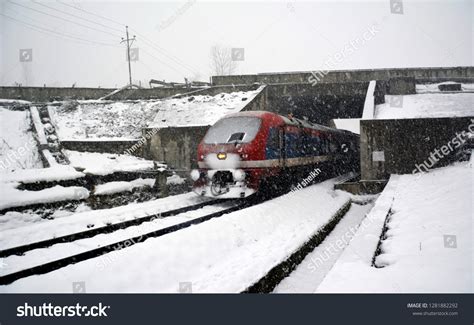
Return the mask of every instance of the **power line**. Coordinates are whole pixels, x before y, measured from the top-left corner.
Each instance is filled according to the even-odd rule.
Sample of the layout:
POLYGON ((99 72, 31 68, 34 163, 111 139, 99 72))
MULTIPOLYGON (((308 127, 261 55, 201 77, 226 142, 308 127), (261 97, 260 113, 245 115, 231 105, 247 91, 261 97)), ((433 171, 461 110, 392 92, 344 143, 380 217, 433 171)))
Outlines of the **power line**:
MULTIPOLYGON (((144 44, 148 46, 153 50, 162 55, 166 57, 177 65, 195 74, 199 73, 199 69, 188 64, 187 64, 171 54, 167 54, 165 49, 160 47, 143 35, 141 34, 135 29, 129 28, 132 30, 134 30, 137 35, 141 37, 144 44)), ((59 0, 57 2, 74 9, 100 18, 121 26, 125 25, 117 21, 95 13, 66 3, 59 0)), ((78 16, 72 15, 76 18, 78 16)), ((118 29, 112 28, 116 31, 118 29)), ((90 20, 83 18, 88 21, 90 20)), ((106 26, 110 29, 111 27, 106 26)), ((36 1, 30 0, 34 2, 36 1)))
POLYGON ((143 35, 139 33, 134 29, 133 29, 137 35, 141 37, 145 43, 148 43, 148 47, 149 46, 153 49, 158 52, 162 55, 173 61, 178 65, 187 70, 195 74, 199 72, 199 69, 197 69, 185 63, 171 55, 167 54, 165 50, 157 45, 152 41, 148 39, 143 35))
POLYGON ((76 22, 69 20, 65 18, 61 17, 51 14, 38 10, 37 9, 22 5, 23 4, 16 3, 9 0, 6 1, 10 3, 12 3, 11 4, 25 8, 42 14, 58 19, 74 24, 93 30, 111 35, 115 37, 121 37, 106 31, 105 31, 89 26, 76 22))
POLYGON ((117 31, 121 33, 122 31, 117 29, 117 28, 110 27, 106 25, 96 22, 92 20, 81 17, 64 11, 58 9, 47 5, 43 3, 32 0, 31 1, 31 2, 58 12, 74 17, 78 19, 81 19, 88 22, 107 28, 111 30, 117 31))
POLYGON ((88 11, 82 8, 77 7, 73 5, 68 4, 59 0, 56 1, 64 5, 72 8, 89 14, 97 17, 114 23, 121 26, 122 27, 125 25, 112 19, 99 15, 90 11, 88 11))
POLYGON ((148 55, 158 61, 162 63, 167 67, 182 75, 183 75, 182 71, 180 71, 173 67, 169 65, 165 62, 155 56, 151 53, 147 51, 142 49, 142 52, 146 53, 148 55))
POLYGON ((69 35, 45 28, 25 22, 9 16, 2 13, 0 13, 0 15, 1 15, 9 19, 28 26, 30 28, 39 32, 54 34, 55 36, 59 35, 60 37, 64 37, 81 41, 82 42, 94 44, 99 45, 115 47, 120 47, 120 46, 112 44, 104 43, 78 37, 69 35))
MULTIPOLYGON (((10 11, 12 16, 14 15, 15 19, 24 18, 31 26, 35 26, 31 23, 36 23, 36 27, 46 29, 49 31, 54 32, 56 33, 58 26, 53 26, 45 25, 44 22, 34 19, 29 16, 19 12, 19 11, 13 9, 13 8, 10 7, 6 10, 10 11)), ((109 44, 103 41, 99 40, 92 40, 88 39, 88 42, 96 42, 101 45, 105 44, 108 46, 115 46, 115 44, 109 44)), ((82 39, 81 36, 76 34, 70 33, 66 33, 68 34, 63 33, 63 34, 69 36, 67 37, 72 37, 82 39)), ((31 29, 42 33, 43 33, 43 31, 38 29, 27 26, 31 29)), ((49 35, 57 36, 56 34, 52 34, 49 32, 44 34, 49 35)), ((83 44, 82 40, 80 44, 83 44)), ((120 47, 117 44, 116 47, 120 47)))

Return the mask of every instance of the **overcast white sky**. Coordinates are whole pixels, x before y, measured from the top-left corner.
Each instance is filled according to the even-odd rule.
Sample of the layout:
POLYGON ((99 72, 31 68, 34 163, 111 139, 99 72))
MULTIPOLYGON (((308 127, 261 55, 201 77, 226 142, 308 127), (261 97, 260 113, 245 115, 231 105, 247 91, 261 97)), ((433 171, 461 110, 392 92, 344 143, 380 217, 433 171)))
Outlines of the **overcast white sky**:
POLYGON ((126 24, 130 26, 132 35, 137 34, 135 46, 139 48, 139 61, 132 63, 133 80, 145 83, 151 78, 170 81, 183 82, 184 77, 208 81, 211 74, 210 59, 210 48, 216 44, 226 47, 244 48, 245 56, 235 72, 239 74, 311 70, 325 69, 328 59, 333 59, 330 69, 339 69, 446 66, 473 66, 473 2, 453 0, 437 1, 402 1, 403 14, 392 14, 390 0, 364 2, 354 1, 295 1, 237 2, 223 1, 209 2, 196 0, 167 2, 109 1, 47 1, 1 0, 0 11, 1 85, 12 85, 16 82, 26 85, 69 86, 112 87, 125 85, 129 79, 124 46, 120 44, 120 37, 124 36, 126 24), (33 49, 32 62, 19 62, 19 49, 33 49))

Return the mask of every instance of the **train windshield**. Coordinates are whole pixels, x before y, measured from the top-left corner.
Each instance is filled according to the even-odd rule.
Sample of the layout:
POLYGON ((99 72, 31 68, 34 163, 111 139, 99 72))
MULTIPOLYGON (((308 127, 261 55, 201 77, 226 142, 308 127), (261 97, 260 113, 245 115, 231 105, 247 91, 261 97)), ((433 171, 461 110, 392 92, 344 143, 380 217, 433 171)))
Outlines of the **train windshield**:
POLYGON ((261 125, 261 119, 256 117, 249 117, 242 116, 238 117, 232 117, 219 120, 216 124, 211 127, 204 138, 204 142, 207 144, 242 143, 247 143, 252 141, 255 137, 261 125))

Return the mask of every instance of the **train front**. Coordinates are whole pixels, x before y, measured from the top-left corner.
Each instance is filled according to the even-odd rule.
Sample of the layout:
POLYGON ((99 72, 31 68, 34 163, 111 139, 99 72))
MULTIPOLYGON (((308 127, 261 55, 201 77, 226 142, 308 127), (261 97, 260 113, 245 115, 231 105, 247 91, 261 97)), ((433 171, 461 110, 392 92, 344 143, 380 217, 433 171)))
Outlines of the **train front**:
POLYGON ((219 120, 210 128, 198 147, 198 163, 199 169, 191 171, 191 176, 194 182, 193 191, 202 196, 225 198, 244 198, 253 194, 258 190, 259 180, 259 172, 255 167, 255 162, 262 159, 266 134, 262 126, 263 122, 260 117, 250 114, 237 113, 219 120))

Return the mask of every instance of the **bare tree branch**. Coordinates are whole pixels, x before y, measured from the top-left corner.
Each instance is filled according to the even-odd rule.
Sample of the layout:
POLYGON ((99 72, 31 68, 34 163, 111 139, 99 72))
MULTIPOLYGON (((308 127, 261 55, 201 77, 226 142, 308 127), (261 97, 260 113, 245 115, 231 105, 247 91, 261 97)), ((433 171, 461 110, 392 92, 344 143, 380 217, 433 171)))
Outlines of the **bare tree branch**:
POLYGON ((214 45, 211 49, 211 65, 213 74, 218 76, 223 75, 230 75, 234 73, 236 68, 236 62, 232 60, 231 53, 231 49, 229 48, 222 47, 219 45, 214 45))

